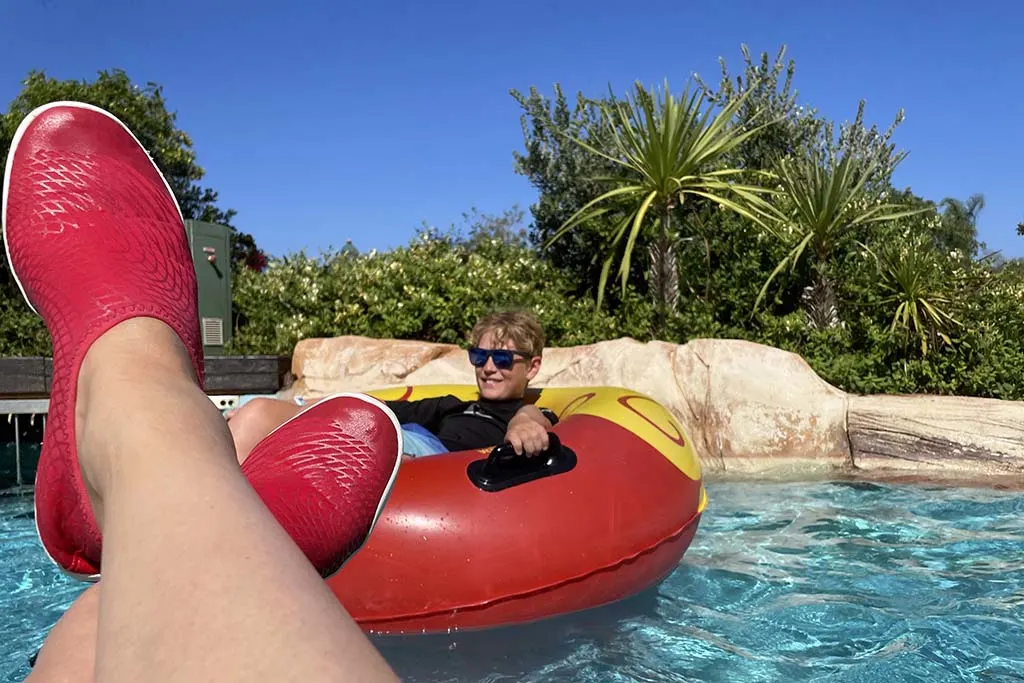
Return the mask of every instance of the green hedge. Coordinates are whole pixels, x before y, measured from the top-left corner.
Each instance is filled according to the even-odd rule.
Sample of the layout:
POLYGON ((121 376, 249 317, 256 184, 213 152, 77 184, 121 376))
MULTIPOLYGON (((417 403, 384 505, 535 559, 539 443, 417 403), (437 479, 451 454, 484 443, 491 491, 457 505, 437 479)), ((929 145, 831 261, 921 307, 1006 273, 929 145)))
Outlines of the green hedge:
MULTIPOLYGON (((348 248, 311 257, 301 253, 271 261, 266 272, 240 271, 235 281, 236 334, 228 352, 290 354, 299 339, 348 335, 460 343, 479 316, 496 308, 522 307, 536 312, 545 328, 550 346, 570 346, 627 336, 644 341, 652 339, 653 306, 632 289, 596 315, 592 297, 577 295, 578 285, 524 243, 499 238, 466 240, 424 231, 406 246, 388 252, 360 254, 348 248)), ((960 295, 956 311, 961 324, 951 341, 924 356, 887 328, 892 309, 877 305, 872 269, 853 254, 839 272, 844 314, 841 328, 813 330, 802 311, 762 311, 751 317, 746 299, 759 280, 739 266, 716 268, 714 286, 724 294, 711 301, 689 294, 669 321, 661 339, 679 344, 700 337, 745 339, 799 353, 827 382, 852 393, 917 393, 950 394, 1023 400, 1024 392, 1024 279, 1019 268, 992 269, 977 263, 968 265, 973 289, 960 295), (725 293, 727 281, 737 289, 725 293)), ((4 355, 49 355, 51 346, 44 327, 16 293, 0 298, 0 352, 4 355)), ((754 263, 737 248, 735 264, 754 263)))
POLYGON ((331 250, 315 258, 302 253, 281 259, 272 259, 265 273, 241 272, 234 284, 237 327, 231 350, 237 353, 290 353, 298 341, 304 338, 355 335, 461 344, 477 319, 490 310, 501 308, 527 308, 536 314, 546 330, 549 345, 569 346, 622 336, 648 337, 652 308, 630 291, 616 312, 595 313, 593 300, 570 295, 575 285, 524 245, 491 238, 470 242, 423 231, 407 246, 382 253, 356 254, 353 249, 331 250))

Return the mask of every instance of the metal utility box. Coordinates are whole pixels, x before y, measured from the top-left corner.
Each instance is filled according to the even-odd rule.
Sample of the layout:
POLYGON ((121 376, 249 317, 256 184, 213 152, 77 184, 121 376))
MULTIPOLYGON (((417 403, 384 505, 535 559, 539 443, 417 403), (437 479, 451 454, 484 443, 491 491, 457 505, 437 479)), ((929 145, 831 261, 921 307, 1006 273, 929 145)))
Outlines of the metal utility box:
POLYGON ((204 356, 223 355, 225 346, 232 338, 232 315, 231 266, 232 240, 231 228, 222 225, 187 219, 185 225, 197 274, 198 290, 198 303, 204 356))

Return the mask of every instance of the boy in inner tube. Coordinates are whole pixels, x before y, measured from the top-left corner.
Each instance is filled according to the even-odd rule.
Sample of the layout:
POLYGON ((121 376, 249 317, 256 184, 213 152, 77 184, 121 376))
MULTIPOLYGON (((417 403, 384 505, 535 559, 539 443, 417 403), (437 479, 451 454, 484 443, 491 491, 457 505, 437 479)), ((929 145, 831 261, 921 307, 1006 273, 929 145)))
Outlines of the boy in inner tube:
MULTIPOLYGON (((480 398, 474 401, 464 401, 450 395, 411 401, 386 401, 402 426, 406 458, 425 457, 449 452, 493 447, 506 442, 520 455, 533 456, 546 450, 549 444, 548 433, 558 418, 550 411, 542 410, 524 401, 528 384, 539 372, 545 340, 543 329, 532 314, 520 311, 494 312, 479 320, 470 333, 469 359, 474 368, 480 398)), ((255 398, 227 415, 239 462, 243 461, 253 447, 278 426, 317 401, 290 401, 272 398, 255 398)))

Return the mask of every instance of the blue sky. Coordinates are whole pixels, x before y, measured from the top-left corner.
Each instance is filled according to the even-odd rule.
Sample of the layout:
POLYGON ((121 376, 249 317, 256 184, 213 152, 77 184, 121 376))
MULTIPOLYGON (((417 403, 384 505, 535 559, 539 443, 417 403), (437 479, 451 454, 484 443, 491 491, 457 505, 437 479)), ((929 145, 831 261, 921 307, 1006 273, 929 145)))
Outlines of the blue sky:
POLYGON ((512 152, 523 147, 518 107, 507 91, 536 85, 545 93, 558 81, 571 93, 603 94, 609 84, 621 93, 636 79, 681 89, 693 71, 717 82, 720 55, 738 72, 743 42, 756 54, 787 44, 802 102, 837 120, 853 118, 859 98, 866 99, 868 119, 887 127, 901 106, 907 113, 895 141, 911 154, 897 171, 896 183, 933 199, 983 192, 988 202, 979 222, 982 239, 1008 256, 1024 256, 1024 240, 1014 233, 1023 216, 1024 99, 1019 83, 1024 65, 1019 36, 1024 10, 1012 3, 932 1, 829 3, 820 1, 699 3, 526 0, 511 2, 285 2, 241 1, 5 0, 0 21, 0 102, 5 108, 31 68, 62 78, 92 78, 99 69, 123 67, 134 80, 160 82, 180 124, 193 138, 208 184, 220 192, 222 205, 239 210, 235 223, 275 255, 304 248, 313 252, 351 240, 361 249, 384 249, 407 242, 423 221, 446 228, 471 207, 496 213, 517 203, 526 209, 536 196, 526 180, 514 173, 512 152))

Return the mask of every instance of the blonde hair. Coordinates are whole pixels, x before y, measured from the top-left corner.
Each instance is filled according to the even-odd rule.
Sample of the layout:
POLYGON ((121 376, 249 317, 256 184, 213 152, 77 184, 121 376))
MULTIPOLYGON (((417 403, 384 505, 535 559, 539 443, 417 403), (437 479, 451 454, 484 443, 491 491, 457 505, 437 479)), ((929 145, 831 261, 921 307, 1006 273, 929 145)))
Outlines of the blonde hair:
POLYGON ((501 346, 511 340, 516 350, 536 356, 541 356, 546 342, 544 331, 534 315, 526 311, 513 310, 493 312, 480 319, 473 328, 470 334, 470 343, 477 346, 486 332, 492 333, 496 345, 501 346))

